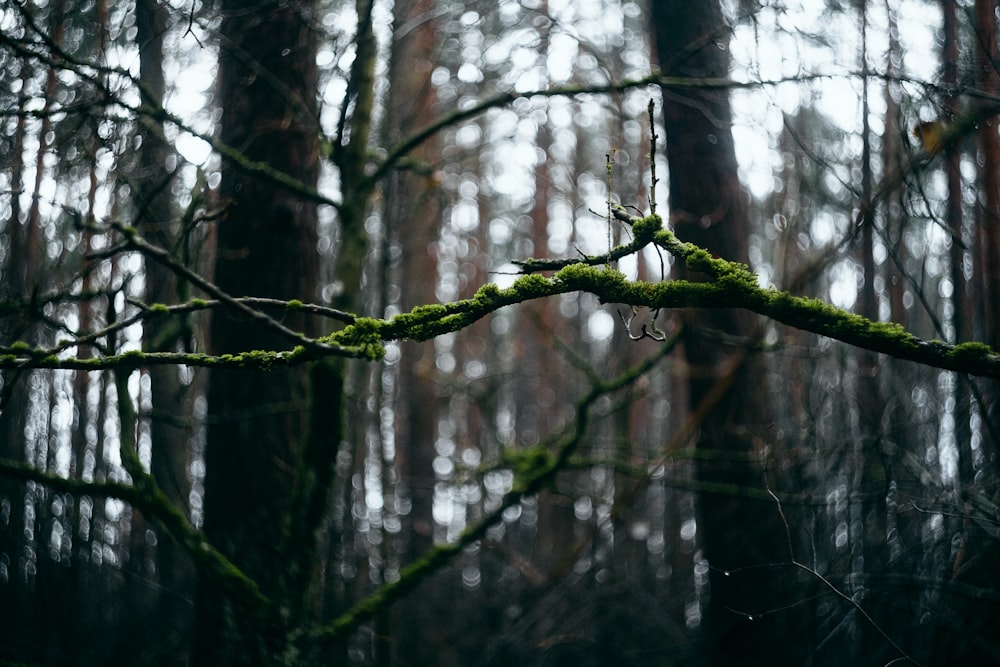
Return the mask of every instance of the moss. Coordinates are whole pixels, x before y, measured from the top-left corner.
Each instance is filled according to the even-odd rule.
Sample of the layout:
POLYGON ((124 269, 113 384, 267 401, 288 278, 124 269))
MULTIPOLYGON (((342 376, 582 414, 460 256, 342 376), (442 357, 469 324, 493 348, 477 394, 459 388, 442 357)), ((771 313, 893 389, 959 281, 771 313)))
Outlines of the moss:
POLYGON ((542 446, 536 446, 524 449, 505 449, 503 453, 503 463, 510 467, 515 476, 513 490, 517 492, 523 492, 542 475, 552 470, 557 465, 557 459, 552 453, 542 446))
POLYGON ((582 280, 589 282, 597 271, 594 267, 580 263, 575 263, 562 268, 554 275, 553 279, 559 281, 571 286, 578 284, 582 280))
POLYGON ((690 270, 713 274, 720 268, 720 264, 726 262, 716 258, 708 251, 699 247, 684 243, 683 248, 683 259, 690 270))
POLYGON ((654 236, 654 242, 666 248, 670 248, 672 245, 680 243, 679 239, 668 229, 662 227, 654 236))
POLYGON ((593 274, 598 289, 609 289, 620 290, 630 285, 624 273, 616 269, 605 268, 597 271, 593 274))
POLYGON ((401 321, 407 324, 414 323, 423 322, 440 319, 446 315, 448 311, 444 305, 436 304, 428 304, 415 307, 409 313, 400 315, 401 321))
POLYGON ((486 301, 487 303, 491 303, 500 295, 500 288, 494 283, 486 283, 478 289, 473 298, 476 301, 486 301))
POLYGON ((290 310, 297 310, 302 308, 304 304, 301 300, 296 299, 292 299, 286 302, 286 308, 290 310))
POLYGON ((207 301, 203 299, 199 298, 195 298, 190 300, 191 306, 195 308, 205 308, 209 305, 207 301))
POLYGON ((947 355, 957 361, 968 363, 983 360, 996 355, 994 351, 989 345, 979 342, 969 342, 956 345, 947 355))
POLYGON ((856 318, 874 333, 888 337, 894 338, 901 343, 907 343, 915 345, 916 338, 910 333, 900 324, 893 322, 875 322, 864 318, 858 315, 851 315, 856 318))
POLYGON ((761 291, 757 276, 747 265, 713 258, 711 263, 715 271, 717 284, 724 289, 746 295, 753 294, 761 291))
POLYGON ((382 330, 386 323, 382 320, 366 317, 359 317, 351 324, 325 338, 325 340, 333 344, 356 349, 361 356, 372 361, 378 361, 385 357, 385 349, 382 343, 382 330))
POLYGON ((651 240, 657 232, 663 228, 662 219, 657 214, 653 214, 635 221, 632 228, 634 234, 637 239, 646 240, 651 240))
POLYGON ((24 341, 14 341, 10 346, 10 349, 17 351, 22 351, 26 352, 32 350, 31 345, 24 341))
POLYGON ((169 308, 166 304, 160 303, 154 303, 149 306, 148 309, 151 313, 158 314, 169 314, 169 308))
POLYGON ((625 275, 620 271, 603 267, 597 267, 579 263, 565 266, 553 276, 555 280, 571 288, 581 288, 602 293, 606 290, 620 291, 628 285, 625 275))
POLYGON ((535 297, 548 295, 553 284, 551 280, 539 274, 529 274, 519 278, 508 288, 499 292, 500 295, 509 295, 522 297, 526 299, 535 297))
POLYGON ((355 320, 355 322, 344 330, 351 329, 357 332, 362 332, 366 334, 377 333, 383 323, 382 321, 374 318, 366 317, 360 317, 355 320))
POLYGON ((238 355, 243 365, 257 368, 261 370, 268 371, 272 369, 276 357, 276 353, 272 351, 260 350, 250 350, 238 355))

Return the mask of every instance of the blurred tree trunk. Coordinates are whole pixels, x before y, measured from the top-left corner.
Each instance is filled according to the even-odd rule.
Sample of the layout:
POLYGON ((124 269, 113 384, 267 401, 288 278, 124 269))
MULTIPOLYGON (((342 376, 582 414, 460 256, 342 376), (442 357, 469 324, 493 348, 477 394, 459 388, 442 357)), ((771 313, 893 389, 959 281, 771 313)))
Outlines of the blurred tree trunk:
MULTIPOLYGON (((802 664, 808 638, 799 633, 799 620, 808 616, 803 607, 786 607, 801 600, 788 595, 797 575, 791 568, 770 566, 789 561, 788 542, 775 503, 752 500, 742 493, 746 489, 762 490, 766 474, 761 465, 769 449, 779 446, 767 429, 772 422, 765 363, 750 351, 758 334, 754 318, 741 310, 689 311, 684 320, 684 349, 689 367, 690 404, 692 411, 712 407, 700 423, 698 475, 700 482, 729 485, 730 493, 701 493, 698 530, 710 568, 710 597, 704 622, 706 663, 716 665, 802 664)), ((738 180, 728 94, 726 89, 664 88, 664 115, 670 183, 670 221, 680 239, 699 245, 728 260, 747 263, 749 228, 747 197, 738 180)), ((726 78, 729 73, 729 29, 718 2, 674 2, 652 2, 653 29, 660 68, 667 77, 726 78)), ((682 270, 682 277, 695 280, 699 277, 682 270)))
MULTIPOLYGON (((2 261, 3 280, 0 284, 0 299, 5 302, 15 300, 31 294, 31 289, 25 281, 29 269, 26 265, 27 252, 26 213, 21 206, 21 194, 25 186, 25 172, 24 147, 27 136, 26 106, 30 98, 25 89, 34 72, 27 59, 19 60, 21 89, 16 122, 11 139, 11 156, 4 169, 12 186, 10 216, 3 227, 9 248, 2 261)), ((0 457, 13 461, 25 462, 24 423, 30 401, 28 383, 30 373, 17 370, 4 370, 0 375, 2 386, 2 408, 0 412, 0 457)), ((20 562, 24 536, 24 485, 19 481, 0 476, 0 511, 5 516, 0 526, 0 558, 6 563, 16 564, 20 562)), ((0 320, 0 337, 5 341, 28 340, 31 329, 28 318, 8 317, 0 320)), ((23 587, 12 582, 9 575, 0 581, 4 598, 24 610, 29 599, 19 597, 28 593, 23 587)), ((2 629, 2 636, 19 630, 18 626, 27 620, 22 618, 2 629)))
MULTIPOLYGON (((0 644, 13 646, 23 651, 18 657, 27 661, 59 654, 61 639, 54 627, 68 620, 68 615, 59 610, 46 614, 46 607, 62 587, 62 597, 73 597, 64 587, 71 585, 65 578, 53 584, 43 578, 49 573, 48 550, 41 547, 48 535, 49 502, 53 499, 46 488, 0 478, 0 561, 6 566, 0 596, 4 608, 19 610, 0 622, 0 644), (36 644, 49 644, 40 649, 36 644)), ((37 296, 42 291, 37 280, 44 272, 45 254, 39 250, 40 239, 44 238, 40 208, 41 183, 52 171, 46 160, 53 148, 54 136, 51 109, 55 105, 59 70, 53 63, 45 67, 44 98, 38 125, 27 122, 29 105, 35 102, 28 87, 42 66, 25 57, 17 63, 21 66, 21 106, 13 137, 13 153, 8 166, 13 192, 10 217, 4 226, 10 245, 6 253, 0 297, 16 301, 37 296), (26 210, 21 207, 21 195, 26 191, 31 193, 30 203, 26 210), (34 155, 34 170, 25 156, 34 155)), ((33 407, 45 411, 48 399, 38 390, 52 382, 52 372, 37 372, 12 370, 4 372, 0 409, 0 456, 14 461, 39 465, 27 456, 27 419, 33 407)), ((21 340, 34 345, 44 344, 32 316, 4 318, 2 332, 5 340, 21 340)), ((67 18, 65 0, 58 0, 42 18, 42 24, 54 45, 63 46, 67 18)), ((62 568, 52 566, 51 570, 58 577, 62 568)))
MULTIPOLYGON (((959 451, 959 473, 965 518, 955 529, 958 545, 950 554, 951 580, 976 590, 996 590, 1000 583, 995 565, 1000 549, 994 530, 973 519, 985 509, 990 525, 994 520, 995 506, 983 507, 983 489, 995 488, 998 462, 996 458, 1000 412, 997 405, 1000 383, 984 380, 968 385, 982 388, 976 399, 981 423, 980 457, 985 463, 978 471, 968 459, 972 457, 971 438, 971 428, 956 422, 959 451)), ((975 214, 973 273, 967 296, 961 283, 954 284, 956 338, 961 341, 974 328, 976 336, 996 349, 1000 346, 1000 138, 996 113, 990 113, 980 124, 978 135, 978 204, 975 214), (963 301, 980 304, 979 327, 971 327, 961 317, 968 312, 962 306, 963 301)), ((940 633, 933 657, 942 664, 995 664, 998 658, 996 647, 983 639, 997 636, 998 625, 995 602, 983 595, 965 599, 949 596, 940 601, 937 614, 942 617, 956 616, 961 632, 940 633)), ((997 4, 995 0, 975 0, 971 40, 975 59, 978 91, 993 98, 1000 93, 1000 72, 998 66, 997 4)), ((956 405, 955 419, 968 419, 968 414, 962 406, 956 405)), ((962 253, 952 250, 952 262, 958 261, 962 253)), ((959 156, 948 153, 949 163, 956 162, 959 156)), ((956 228, 950 216, 948 221, 953 232, 956 228)), ((961 266, 952 270, 961 275, 961 266)))
MULTIPOLYGON (((516 420, 519 440, 528 446, 534 444, 553 430, 562 406, 557 403, 560 398, 552 389, 548 379, 567 376, 566 368, 560 368, 561 357, 552 339, 559 317, 557 300, 546 300, 522 308, 516 320, 516 367, 525 370, 516 395, 516 420)), ((559 494, 546 490, 538 495, 537 539, 530 554, 531 561, 543 570, 546 583, 563 578, 577 546, 573 531, 573 508, 559 494)), ((530 224, 527 235, 533 255, 539 257, 549 256, 548 245, 551 201, 553 193, 552 153, 553 139, 549 123, 539 123, 534 139, 534 144, 539 153, 546 156, 533 170, 533 192, 532 203, 528 213, 530 224)), ((550 56, 552 26, 539 26, 537 52, 540 60, 550 56)), ((547 0, 542 0, 538 8, 539 14, 546 15, 550 12, 547 0)), ((535 582, 539 587, 542 581, 535 582)))
MULTIPOLYGON (((962 148, 960 144, 949 146, 945 152, 945 172, 947 183, 947 194, 945 220, 952 237, 949 250, 950 268, 949 275, 952 285, 953 313, 952 317, 953 335, 952 340, 958 342, 974 340, 972 324, 975 316, 965 272, 965 257, 968 247, 975 247, 964 230, 965 217, 963 211, 963 187, 961 170, 962 148)), ((964 487, 972 485, 974 481, 970 404, 971 396, 969 378, 964 376, 956 378, 954 389, 955 413, 955 438, 959 452, 958 470, 960 484, 964 487)), ((943 22, 942 60, 943 64, 942 83, 945 91, 957 91, 959 86, 958 71, 960 64, 959 55, 958 8, 955 0, 944 0, 942 4, 943 22)), ((951 121, 962 113, 957 92, 951 92, 943 99, 945 119, 951 121)))
MULTIPOLYGON (((148 368, 152 407, 150 415, 151 473, 172 503, 187 513, 190 486, 187 473, 189 455, 190 422, 183 417, 192 414, 191 403, 195 387, 182 385, 177 369, 165 366, 148 368)), ((150 614, 155 620, 154 632, 163 651, 163 664, 186 664, 193 611, 187 601, 192 598, 194 572, 190 561, 173 541, 164 535, 158 535, 155 548, 155 577, 159 586, 150 593, 150 614)), ((169 149, 163 139, 162 123, 151 120, 156 126, 144 126, 135 177, 138 227, 150 242, 175 252, 180 249, 178 226, 174 214, 171 187, 173 175, 167 168, 169 149)), ((143 100, 155 108, 162 104, 165 91, 163 68, 163 40, 167 27, 167 9, 155 0, 137 0, 135 9, 137 40, 140 50, 139 76, 150 99, 143 100)), ((187 318, 176 322, 153 319, 145 325, 144 342, 148 351, 191 351, 185 343, 191 339, 187 318)), ((182 302, 186 300, 172 272, 154 261, 146 264, 146 304, 182 302)), ((132 527, 137 539, 146 542, 145 532, 153 528, 137 518, 132 527)))
MULTIPOLYGON (((1000 350, 1000 138, 997 115, 993 114, 983 120, 979 134, 980 169, 979 176, 981 210, 978 231, 981 275, 979 281, 984 312, 982 325, 983 341, 1000 350)), ((994 96, 1000 94, 1000 71, 998 67, 998 30, 995 1, 975 0, 975 49, 978 78, 977 89, 985 95, 994 96)), ((992 454, 1000 445, 996 440, 1000 410, 997 406, 1000 389, 997 382, 991 382, 985 391, 987 411, 984 417, 989 423, 984 441, 990 443, 992 454)))
MULTIPOLYGON (((883 419, 886 409, 880 386, 880 373, 884 360, 876 353, 860 349, 857 354, 856 403, 852 410, 857 428, 852 438, 852 449, 848 468, 860 493, 860 499, 852 502, 849 521, 851 558, 849 571, 858 577, 876 577, 883 574, 886 558, 886 495, 888 491, 888 477, 881 448, 883 419)), ((871 125, 871 108, 869 97, 873 81, 868 77, 862 77, 862 200, 865 204, 862 218, 860 258, 864 281, 860 291, 857 313, 874 321, 879 321, 879 308, 875 285, 877 270, 875 258, 875 237, 874 172, 872 146, 875 139, 871 125)), ((857 661, 863 656, 880 656, 879 650, 888 648, 879 632, 868 623, 854 615, 855 629, 858 639, 845 654, 848 660, 857 661)), ((866 0, 860 4, 859 28, 862 36, 861 69, 867 71, 869 64, 869 41, 868 4, 866 0)), ((881 598, 867 594, 860 588, 856 598, 871 613, 881 620, 881 598)), ((887 122, 883 137, 894 137, 887 122)), ((891 170, 892 161, 883 163, 885 170, 891 170)))
MULTIPOLYGON (((425 343, 401 342, 397 397, 400 416, 396 438, 401 491, 409 496, 411 509, 402 526, 408 537, 405 550, 400 556, 402 563, 412 562, 431 548, 434 530, 433 503, 435 476, 432 465, 435 455, 436 422, 443 409, 435 362, 435 345, 425 343)), ((387 231, 399 253, 395 283, 399 286, 399 302, 403 313, 417 305, 437 302, 435 291, 438 280, 436 249, 442 212, 439 172, 439 141, 431 139, 413 153, 415 169, 390 174, 385 186, 387 231)), ((401 0, 394 3, 393 30, 395 36, 389 64, 388 116, 393 120, 387 130, 388 145, 394 145, 433 120, 437 97, 431 81, 439 28, 433 0, 401 0)), ((433 662, 435 641, 440 641, 438 623, 414 624, 412 620, 422 607, 417 598, 404 600, 393 611, 392 635, 397 645, 397 655, 402 663, 433 662)))
MULTIPOLYGON (((275 602, 298 608, 285 594, 304 596, 307 592, 282 590, 302 575, 297 559, 280 559, 285 531, 285 510, 292 497, 307 427, 308 374, 306 368, 279 369, 265 374, 243 370, 213 370, 209 378, 204 530, 209 538, 275 602)), ((223 3, 218 92, 222 110, 220 140, 254 162, 265 163, 307 185, 317 184, 319 127, 316 120, 317 52, 316 8, 311 1, 292 4, 263 0, 251 3, 229 0, 223 3)), ((229 212, 218 224, 215 275, 217 286, 235 296, 312 299, 318 284, 317 207, 268 180, 242 172, 235 164, 225 163, 220 195, 229 212)), ((196 663, 208 665, 263 663, 284 639, 259 633, 252 621, 227 612, 219 591, 209 582, 203 580, 197 612, 196 663)), ((213 354, 290 348, 294 343, 224 308, 212 314, 209 349, 213 354)), ((311 320, 282 312, 284 326, 313 336, 311 320)), ((291 508, 293 515, 308 513, 305 506, 291 508)), ((335 451, 336 439, 326 445, 335 451)))

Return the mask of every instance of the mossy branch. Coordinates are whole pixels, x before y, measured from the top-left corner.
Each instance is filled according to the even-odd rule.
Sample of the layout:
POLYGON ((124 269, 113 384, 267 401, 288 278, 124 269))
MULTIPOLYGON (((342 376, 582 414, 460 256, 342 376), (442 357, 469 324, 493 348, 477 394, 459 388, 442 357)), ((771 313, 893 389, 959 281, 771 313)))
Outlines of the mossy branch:
POLYGON ((519 503, 523 497, 536 493, 553 482, 557 473, 568 465, 571 457, 577 450, 588 428, 592 409, 600 398, 628 387, 646 373, 663 358, 664 354, 655 354, 609 380, 595 382, 585 396, 578 401, 573 412, 574 418, 546 440, 530 448, 506 452, 506 462, 515 474, 513 486, 495 510, 475 524, 466 529, 455 542, 433 546, 424 556, 402 569, 398 581, 384 585, 340 616, 314 633, 314 639, 323 644, 329 644, 341 639, 360 625, 374 617, 378 612, 413 589, 467 546, 485 537, 489 528, 500 522, 506 509, 519 503))
POLYGON ((115 379, 119 392, 119 410, 122 421, 122 443, 130 442, 131 446, 122 446, 122 462, 132 480, 131 484, 79 480, 66 478, 18 461, 0 458, 0 474, 8 478, 42 484, 51 489, 78 497, 89 496, 119 499, 137 509, 180 544, 202 571, 214 578, 237 604, 256 615, 269 606, 269 601, 261 594, 257 585, 212 546, 202 532, 197 530, 144 470, 139 462, 134 443, 135 412, 127 393, 127 372, 118 372, 115 379))
POLYGON ((214 580, 246 617, 257 623, 265 621, 271 605, 254 581, 248 577, 221 553, 209 543, 203 533, 192 526, 182 512, 161 489, 154 479, 143 467, 138 455, 136 434, 137 416, 128 388, 128 371, 116 370, 114 374, 120 430, 119 442, 122 465, 130 477, 135 491, 131 500, 155 525, 171 536, 188 554, 198 566, 200 572, 214 580))
POLYGON ((88 496, 118 499, 140 508, 145 500, 141 492, 131 485, 108 481, 102 482, 67 478, 56 474, 41 470, 27 463, 4 458, 0 458, 0 475, 10 479, 41 484, 55 491, 70 494, 77 497, 88 496))
POLYGON ((185 268, 175 264, 129 228, 122 228, 130 245, 160 260, 226 305, 278 331, 295 345, 286 350, 247 351, 240 354, 216 356, 193 353, 153 353, 133 352, 90 359, 63 358, 52 349, 34 348, 21 342, 0 348, 0 368, 59 368, 88 370, 174 364, 211 367, 239 367, 265 369, 278 365, 294 365, 325 357, 356 357, 377 360, 383 357, 385 341, 405 339, 421 341, 459 331, 505 306, 570 292, 591 292, 603 303, 616 303, 660 309, 683 308, 739 308, 749 310, 785 324, 875 352, 937 368, 981 377, 1000 378, 1000 354, 979 341, 954 344, 918 338, 896 323, 876 322, 821 301, 761 286, 748 266, 722 259, 697 246, 682 241, 663 226, 659 216, 634 217, 617 208, 614 215, 632 226, 634 241, 600 256, 573 260, 532 260, 521 263, 526 274, 505 289, 489 283, 480 288, 472 298, 441 304, 424 305, 389 319, 357 318, 337 310, 338 319, 351 322, 335 334, 310 340, 255 308, 255 301, 235 299, 185 268), (628 280, 621 272, 603 266, 625 249, 635 253, 652 242, 685 263, 690 270, 706 275, 706 282, 675 280, 653 282, 628 280), (551 277, 532 272, 559 268, 551 277))

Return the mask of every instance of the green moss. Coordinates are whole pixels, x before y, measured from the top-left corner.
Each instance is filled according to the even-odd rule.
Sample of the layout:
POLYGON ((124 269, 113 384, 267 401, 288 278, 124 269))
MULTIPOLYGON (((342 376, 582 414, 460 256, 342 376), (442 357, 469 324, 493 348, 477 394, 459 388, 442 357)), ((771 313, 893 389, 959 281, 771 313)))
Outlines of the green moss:
POLYGON ((303 302, 297 299, 292 299, 286 302, 286 308, 293 310, 301 309, 304 305, 303 302))
POLYGON ((383 321, 368 317, 359 317, 351 324, 325 338, 325 340, 333 344, 345 347, 355 348, 362 357, 374 361, 382 360, 385 354, 385 349, 382 343, 382 329, 387 324, 383 321))
POLYGON ((654 235, 654 242, 666 248, 670 248, 672 245, 680 243, 680 242, 670 229, 662 228, 654 235))
POLYGON ((547 295, 551 289, 553 281, 539 274, 529 274, 519 278, 507 289, 500 292, 501 295, 506 294, 517 295, 524 298, 530 298, 547 295))
POLYGON ((629 283, 624 273, 616 269, 605 268, 597 271, 593 274, 598 289, 612 289, 619 290, 629 285, 629 283))
POLYGON ((597 267, 579 263, 568 265, 560 270, 554 275, 554 279, 571 288, 580 288, 597 291, 603 293, 604 290, 610 290, 619 291, 628 284, 625 275, 620 271, 603 267, 597 267))
POLYGON ((427 304, 418 306, 412 309, 410 313, 401 315, 402 321, 409 324, 408 320, 412 320, 413 323, 435 320, 439 320, 447 314, 447 309, 444 305, 436 304, 427 304))
POLYGON ((199 298, 195 298, 190 300, 191 306, 197 308, 205 308, 209 305, 207 301, 203 299, 199 298))
POLYGON ((515 476, 514 490, 520 492, 524 491, 540 476, 552 470, 558 464, 555 456, 545 448, 540 446, 523 449, 517 449, 509 448, 505 449, 502 456, 504 464, 510 467, 515 476))
POLYGON ((24 351, 26 352, 32 350, 31 345, 24 341, 14 341, 10 346, 10 348, 15 351, 24 351))
POLYGON ((273 367, 274 362, 276 359, 276 353, 272 351, 260 350, 250 350, 239 355, 242 365, 266 371, 270 371, 273 367))
POLYGON ((715 273, 718 269, 725 268, 721 266, 726 261, 717 259, 708 251, 697 246, 685 243, 683 246, 683 259, 690 270, 708 273, 715 273))
POLYGON ((912 351, 932 344, 919 340, 898 323, 872 321, 860 315, 844 311, 817 298, 800 297, 777 291, 757 289, 751 296, 759 300, 765 306, 760 312, 796 327, 854 344, 878 344, 873 349, 890 353, 892 349, 912 351))
POLYGON ((969 342, 956 345, 947 355, 957 361, 966 362, 966 363, 983 360, 996 355, 993 349, 987 344, 980 342, 969 342))
POLYGON ((632 228, 636 238, 644 240, 653 238, 655 234, 663 228, 662 219, 657 214, 653 214, 635 221, 632 228))
POLYGON ((915 338, 900 324, 893 322, 876 322, 869 320, 857 315, 852 315, 862 323, 868 327, 873 333, 897 339, 898 342, 905 343, 915 343, 915 338))
POLYGON ((499 287, 494 283, 486 283, 477 290, 473 297, 473 301, 477 306, 486 307, 490 307, 498 301, 501 295, 499 287))
POLYGON ((354 323, 345 329, 352 329, 357 332, 362 332, 365 334, 377 333, 382 325, 382 321, 374 318, 366 317, 360 317, 356 319, 354 323))
POLYGON ((160 303, 154 303, 149 306, 148 309, 151 312, 157 314, 169 314, 169 308, 166 304, 160 303))
POLYGON ((589 281, 596 272, 596 268, 580 263, 575 263, 562 268, 553 276, 554 280, 560 281, 568 285, 575 285, 581 280, 585 280, 589 281))
POLYGON ((756 274, 745 264, 712 258, 711 265, 716 276, 716 281, 719 286, 728 291, 733 291, 747 296, 761 291, 756 274))

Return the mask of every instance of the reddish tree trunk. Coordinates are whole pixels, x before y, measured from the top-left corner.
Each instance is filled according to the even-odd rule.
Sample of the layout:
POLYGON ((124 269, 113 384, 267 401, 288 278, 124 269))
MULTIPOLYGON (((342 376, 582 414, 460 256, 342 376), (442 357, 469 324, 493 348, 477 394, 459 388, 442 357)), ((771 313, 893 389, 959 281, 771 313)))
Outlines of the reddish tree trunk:
MULTIPOLYGON (((398 387, 398 421, 396 461, 400 476, 400 490, 409 496, 411 509, 403 524, 409 536, 406 551, 400 557, 410 563, 431 548, 434 529, 432 510, 435 479, 433 468, 437 419, 444 412, 433 344, 405 342, 401 344, 398 387)), ((400 287, 400 306, 405 311, 419 304, 434 303, 438 274, 436 251, 441 213, 438 174, 434 171, 440 158, 438 141, 430 140, 414 153, 414 157, 428 167, 424 175, 411 171, 392 174, 386 182, 386 229, 400 251, 397 283, 400 287)), ((389 116, 393 119, 387 139, 392 145, 430 122, 435 114, 436 94, 430 78, 433 71, 438 27, 437 21, 421 20, 433 15, 434 3, 429 0, 400 0, 394 4, 394 27, 400 36, 394 39, 390 65, 389 116), (413 26, 411 30, 399 31, 403 26, 413 26)), ((434 662, 434 640, 440 641, 437 623, 417 627, 409 620, 420 611, 420 603, 403 600, 393 612, 392 634, 399 656, 407 656, 415 662, 434 662)))

